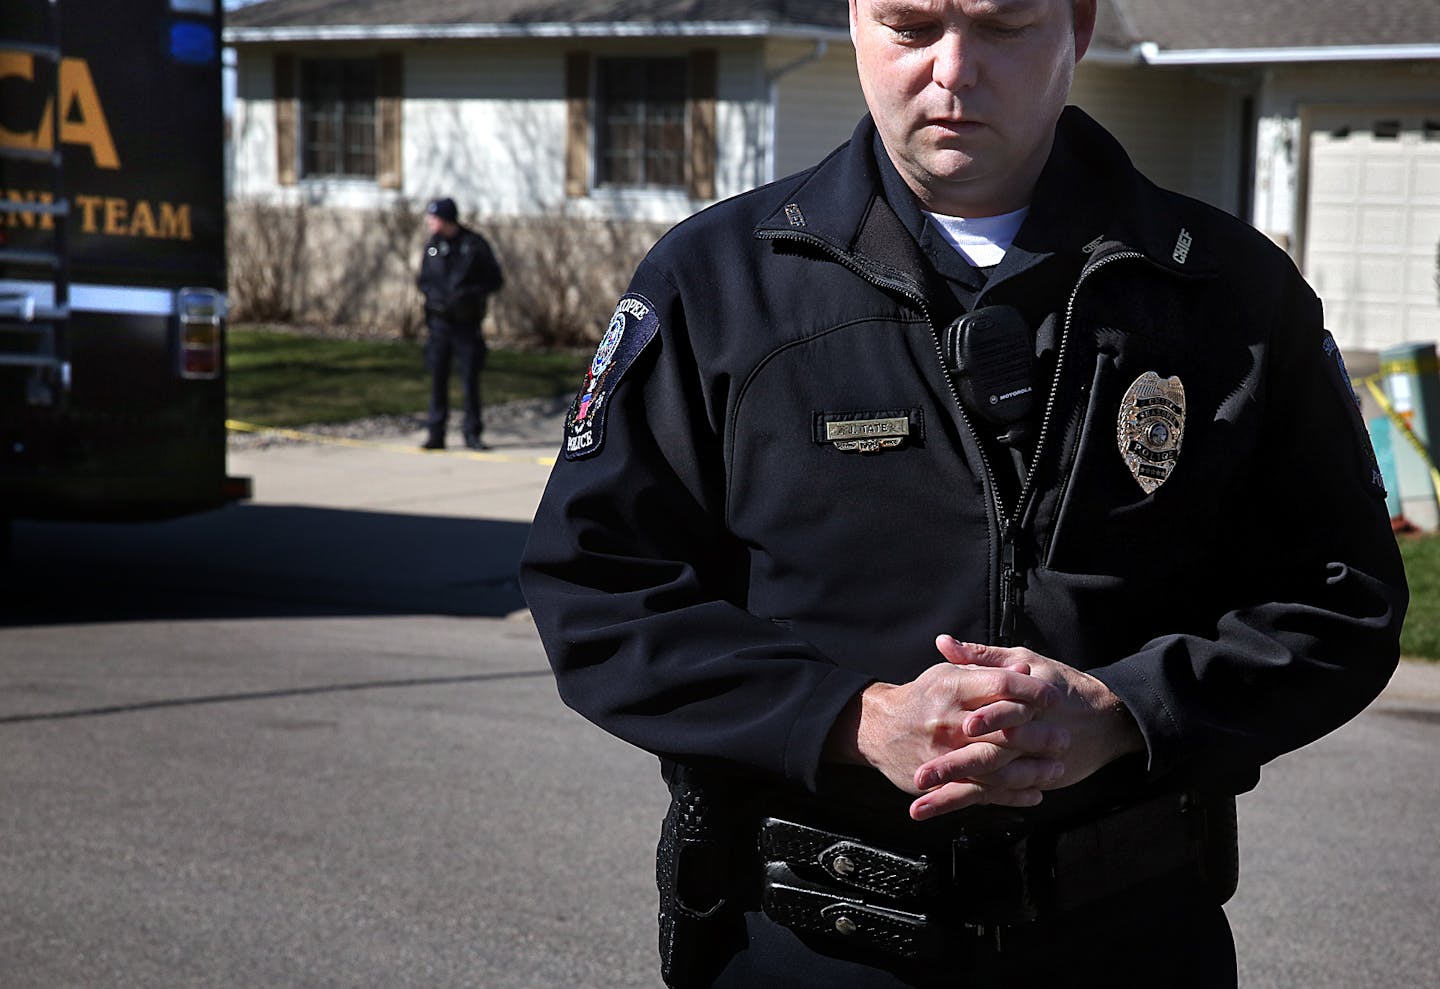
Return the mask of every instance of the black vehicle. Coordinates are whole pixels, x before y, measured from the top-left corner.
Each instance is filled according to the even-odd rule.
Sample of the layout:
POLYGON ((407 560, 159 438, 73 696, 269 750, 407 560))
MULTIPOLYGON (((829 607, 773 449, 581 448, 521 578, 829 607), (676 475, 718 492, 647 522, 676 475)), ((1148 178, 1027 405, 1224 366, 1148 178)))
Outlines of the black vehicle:
POLYGON ((227 476, 224 378, 226 286, 220 0, 5 0, 0 9, 0 528, 14 517, 87 520, 160 518, 208 509, 249 495, 249 480, 227 476))

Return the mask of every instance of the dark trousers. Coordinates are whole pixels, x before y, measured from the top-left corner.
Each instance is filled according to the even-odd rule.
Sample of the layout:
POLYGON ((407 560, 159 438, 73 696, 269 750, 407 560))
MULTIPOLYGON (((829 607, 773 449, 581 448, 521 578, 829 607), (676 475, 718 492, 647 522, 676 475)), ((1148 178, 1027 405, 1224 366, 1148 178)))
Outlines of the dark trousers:
POLYGON ((478 439, 483 429, 480 383, 480 374, 486 362, 487 348, 478 326, 453 324, 432 315, 427 318, 428 336, 425 348, 425 361, 431 376, 431 389, 427 423, 431 439, 444 439, 449 410, 449 387, 452 365, 458 370, 463 388, 463 435, 468 439, 478 439))
POLYGON ((953 959, 914 968, 869 964, 846 957, 843 951, 823 939, 804 938, 758 913, 746 914, 747 943, 715 980, 714 987, 813 989, 908 989, 946 986, 968 989, 1121 989, 1164 986, 1168 989, 1233 989, 1237 984, 1236 955, 1228 922, 1221 907, 1192 900, 1168 902, 1163 900, 1129 903, 1087 911, 1040 941, 1012 953, 958 948, 953 959))

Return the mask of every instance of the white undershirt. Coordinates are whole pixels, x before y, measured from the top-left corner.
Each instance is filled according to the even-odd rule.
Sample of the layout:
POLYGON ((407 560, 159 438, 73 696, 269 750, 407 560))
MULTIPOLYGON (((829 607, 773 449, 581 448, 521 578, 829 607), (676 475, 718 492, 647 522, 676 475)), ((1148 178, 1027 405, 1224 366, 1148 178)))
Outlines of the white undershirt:
POLYGON ((946 240, 975 267, 986 268, 999 264, 1010 247, 1028 212, 1027 206, 1016 211, 995 216, 976 218, 966 218, 926 212, 946 240))

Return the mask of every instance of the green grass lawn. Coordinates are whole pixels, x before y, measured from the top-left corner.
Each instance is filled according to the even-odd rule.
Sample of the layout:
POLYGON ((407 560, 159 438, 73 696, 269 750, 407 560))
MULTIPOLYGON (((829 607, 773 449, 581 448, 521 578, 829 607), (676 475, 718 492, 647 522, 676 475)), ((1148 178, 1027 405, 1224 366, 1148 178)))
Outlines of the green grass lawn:
POLYGON ((1440 536, 1401 538, 1400 545, 1410 586, 1410 603, 1402 638, 1402 655, 1414 658, 1440 659, 1440 536))
MULTIPOLYGON (((293 332, 238 326, 228 333, 228 418, 266 426, 292 428, 315 423, 331 423, 384 414, 422 414, 427 406, 429 385, 420 342, 401 340, 344 340, 293 332)), ((491 348, 482 379, 482 397, 487 405, 522 399, 551 397, 578 390, 591 354, 523 352, 491 348)), ((459 379, 452 380, 452 405, 459 407, 459 379)))

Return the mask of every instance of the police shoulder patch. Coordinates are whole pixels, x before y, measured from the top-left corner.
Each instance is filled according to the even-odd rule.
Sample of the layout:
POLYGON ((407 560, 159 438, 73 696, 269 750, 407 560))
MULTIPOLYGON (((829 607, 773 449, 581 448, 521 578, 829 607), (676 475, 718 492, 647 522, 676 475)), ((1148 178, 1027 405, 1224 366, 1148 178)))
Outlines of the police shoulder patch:
POLYGON ((568 460, 577 460, 597 454, 603 446, 608 405, 615 388, 635 359, 657 334, 660 319, 653 304, 639 294, 629 293, 621 298, 602 338, 581 387, 572 404, 566 419, 562 454, 568 460))

